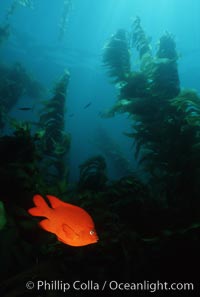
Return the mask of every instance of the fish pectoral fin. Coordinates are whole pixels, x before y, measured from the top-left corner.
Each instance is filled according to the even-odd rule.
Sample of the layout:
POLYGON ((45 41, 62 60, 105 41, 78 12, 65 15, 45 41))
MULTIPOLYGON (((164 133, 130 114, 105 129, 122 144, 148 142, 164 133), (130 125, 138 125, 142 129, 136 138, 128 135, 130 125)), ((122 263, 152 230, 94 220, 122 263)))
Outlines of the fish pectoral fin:
POLYGON ((80 236, 69 226, 70 225, 64 224, 62 226, 64 233, 65 231, 66 236, 72 239, 74 239, 80 236))
POLYGON ((53 233, 53 229, 49 219, 45 219, 40 222, 39 223, 40 227, 49 232, 53 233))

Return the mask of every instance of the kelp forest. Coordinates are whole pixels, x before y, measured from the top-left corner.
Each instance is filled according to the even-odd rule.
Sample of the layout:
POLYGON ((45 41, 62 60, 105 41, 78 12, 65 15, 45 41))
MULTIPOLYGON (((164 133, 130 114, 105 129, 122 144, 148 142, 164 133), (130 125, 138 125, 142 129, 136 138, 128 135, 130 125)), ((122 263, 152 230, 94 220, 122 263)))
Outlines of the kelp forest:
MULTIPOLYGON (((150 281, 181 282, 191 282, 198 284, 200 240, 200 99, 197 91, 180 86, 178 63, 179 56, 175 37, 167 31, 160 38, 154 51, 150 39, 143 28, 140 18, 136 17, 129 28, 119 29, 106 42, 102 52, 102 71, 107 71, 107 77, 117 92, 115 104, 108 110, 101 112, 102 122, 119 114, 127 114, 130 122, 131 132, 125 133, 133 142, 132 154, 137 161, 140 174, 134 171, 118 149, 114 158, 113 154, 115 145, 105 130, 100 131, 99 144, 105 154, 92 156, 80 165, 79 181, 72 185, 69 181, 69 151, 72 137, 66 125, 66 114, 68 106, 68 89, 72 79, 69 71, 64 68, 47 99, 45 87, 33 77, 25 66, 17 62, 12 65, 0 62, 0 228, 0 291, 2 297, 63 296, 62 290, 27 290, 26 283, 30 281, 35 282, 39 280, 60 280, 71 283, 77 280, 87 283, 91 280, 102 285, 105 280, 114 280, 124 283, 150 281), (73 247, 58 241, 55 235, 45 231, 38 226, 39 218, 32 217, 27 211, 33 204, 33 197, 36 193, 45 196, 50 194, 84 209, 92 215, 99 238, 97 243, 81 247, 73 247), (35 122, 17 120, 10 115, 10 111, 24 94, 43 100, 42 107, 35 122), (115 166, 123 173, 123 177, 117 180, 112 180, 108 177, 105 153, 111 160, 115 158, 115 166)), ((4 46, 11 33, 9 21, 20 5, 30 9, 33 1, 14 0, 7 14, 5 23, 0 26, 0 46, 4 46)), ((69 290, 66 295, 71 296, 116 294, 115 290, 96 291, 92 290, 69 290)), ((65 1, 60 26, 60 39, 66 30, 71 1, 65 1)), ((147 292, 121 291, 117 290, 118 294, 146 296, 147 292)))

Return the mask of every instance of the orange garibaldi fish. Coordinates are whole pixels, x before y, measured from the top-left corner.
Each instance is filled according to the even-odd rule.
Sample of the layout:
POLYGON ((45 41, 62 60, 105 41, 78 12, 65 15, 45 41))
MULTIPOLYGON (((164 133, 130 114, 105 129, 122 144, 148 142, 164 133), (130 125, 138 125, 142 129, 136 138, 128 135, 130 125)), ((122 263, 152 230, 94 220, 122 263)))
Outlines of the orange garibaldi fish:
POLYGON ((29 209, 27 212, 33 216, 40 216, 48 218, 43 220, 39 224, 43 229, 56 235, 59 241, 72 246, 83 246, 98 242, 98 235, 97 235, 94 227, 94 223, 90 215, 83 209, 79 207, 62 201, 56 197, 49 195, 46 196, 51 204, 50 208, 42 196, 37 194, 33 197, 33 201, 35 205, 35 207, 29 209))

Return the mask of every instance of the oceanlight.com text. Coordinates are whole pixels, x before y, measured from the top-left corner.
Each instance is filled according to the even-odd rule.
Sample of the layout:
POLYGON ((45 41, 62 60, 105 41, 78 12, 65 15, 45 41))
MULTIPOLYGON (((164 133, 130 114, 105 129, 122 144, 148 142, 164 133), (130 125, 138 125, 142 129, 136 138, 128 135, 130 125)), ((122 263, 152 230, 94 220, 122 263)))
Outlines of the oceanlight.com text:
POLYGON ((80 291, 102 291, 106 290, 115 291, 147 291, 151 293, 162 291, 194 291, 194 284, 190 282, 172 282, 174 283, 155 281, 157 282, 151 282, 147 280, 140 282, 119 282, 115 280, 111 280, 109 281, 105 280, 104 282, 98 282, 91 280, 85 282, 78 280, 71 282, 65 282, 61 280, 54 280, 50 281, 42 280, 38 280, 34 282, 29 280, 26 284, 26 287, 29 291, 34 289, 38 291, 42 290, 49 291, 59 291, 66 292, 71 290, 80 291))

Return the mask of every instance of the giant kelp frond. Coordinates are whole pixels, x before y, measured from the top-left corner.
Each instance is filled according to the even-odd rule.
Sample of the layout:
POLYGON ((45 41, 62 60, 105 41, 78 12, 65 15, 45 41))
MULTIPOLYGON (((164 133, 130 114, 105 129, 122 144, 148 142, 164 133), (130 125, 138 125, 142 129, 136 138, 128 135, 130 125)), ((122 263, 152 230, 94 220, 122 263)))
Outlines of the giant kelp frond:
POLYGON ((112 78, 114 78, 114 82, 118 82, 126 80, 126 78, 130 71, 130 55, 128 42, 125 30, 119 29, 115 34, 111 36, 110 40, 107 43, 104 48, 103 55, 103 62, 104 66, 108 69, 108 75, 112 78))
POLYGON ((147 97, 141 98, 139 96, 131 99, 118 99, 116 103, 108 110, 104 112, 102 116, 103 118, 107 118, 115 116, 116 113, 129 113, 129 117, 130 115, 134 121, 138 121, 143 120, 149 122, 149 118, 150 120, 152 116, 152 114, 157 114, 158 110, 157 111, 158 100, 153 101, 151 97, 147 97))
POLYGON ((62 143, 65 143, 64 139, 65 137, 63 133, 64 129, 64 122, 65 104, 65 100, 67 88, 69 81, 70 76, 67 70, 56 85, 54 90, 54 94, 53 98, 46 103, 40 116, 40 122, 41 126, 45 129, 44 142, 44 149, 49 155, 53 155, 57 152, 60 151, 60 147, 67 150, 68 146, 63 147, 62 143))
POLYGON ((200 145, 200 113, 199 96, 193 92, 184 91, 180 92, 180 86, 177 61, 178 57, 176 50, 176 44, 173 36, 166 32, 160 39, 156 55, 152 55, 148 39, 144 31, 141 26, 140 19, 137 17, 133 25, 132 44, 139 52, 140 56, 140 72, 132 72, 127 76, 125 84, 121 85, 118 99, 114 106, 107 113, 108 116, 112 116, 116 113, 128 113, 133 122, 132 131, 129 135, 133 140, 135 151, 135 156, 153 181, 158 191, 165 191, 165 196, 169 203, 180 200, 182 202, 181 206, 188 205, 187 196, 193 197, 193 201, 197 201, 199 194, 197 189, 199 189, 198 183, 200 168, 200 159, 199 155, 200 145))
POLYGON ((89 159, 79 166, 80 168, 80 177, 78 187, 80 191, 89 190, 97 191, 103 189, 107 180, 106 171, 106 164, 105 159, 101 156, 96 156, 89 159))
POLYGON ((62 40, 65 34, 67 27, 67 26, 69 19, 69 15, 72 8, 72 0, 64 0, 64 5, 61 18, 60 22, 59 39, 62 40))
POLYGON ((65 173, 65 169, 64 158, 69 150, 70 144, 70 137, 65 131, 65 118, 64 120, 65 112, 65 108, 66 96, 70 75, 67 70, 56 85, 54 89, 54 96, 47 102, 45 104, 40 116, 40 125, 42 128, 42 130, 37 132, 41 135, 41 150, 52 160, 51 165, 57 170, 55 175, 59 176, 63 176, 65 173))
POLYGON ((140 60, 140 70, 143 72, 150 81, 152 78, 152 74, 154 67, 154 59, 152 55, 150 43, 150 38, 146 36, 146 34, 144 30, 141 25, 141 21, 139 17, 136 17, 133 22, 131 30, 132 46, 134 48, 139 52, 140 60))
POLYGON ((160 38, 158 46, 157 57, 161 59, 164 58, 164 59, 177 60, 178 56, 177 52, 176 51, 176 45, 175 40, 173 35, 168 32, 167 32, 160 38))
POLYGON ((178 111, 182 111, 184 113, 185 117, 186 120, 189 125, 196 126, 200 127, 200 98, 198 94, 193 90, 182 90, 182 92, 176 97, 171 100, 171 105, 176 107, 178 111))
POLYGON ((19 136, 17 137, 31 138, 31 124, 29 122, 25 121, 20 121, 13 118, 12 117, 9 121, 10 126, 14 131, 14 135, 19 136))
POLYGON ((70 74, 68 70, 65 70, 64 74, 63 75, 60 79, 56 84, 54 90, 55 97, 56 96, 60 96, 65 97, 66 95, 67 87, 69 82, 70 76, 70 74))
POLYGON ((200 110, 200 98, 198 94, 193 90, 187 89, 183 90, 182 90, 179 95, 171 100, 171 104, 172 106, 176 106, 178 111, 183 111, 186 113, 188 113, 198 111, 200 110))
POLYGON ((27 7, 33 9, 34 6, 33 1, 34 0, 13 0, 7 12, 5 17, 7 22, 8 20, 8 18, 14 14, 18 6, 27 7))
POLYGON ((126 83, 121 85, 119 92, 119 98, 112 108, 111 108, 100 115, 104 118, 108 118, 114 116, 117 112, 121 113, 128 112, 129 114, 133 114, 136 107, 136 106, 140 105, 140 106, 143 111, 145 107, 144 102, 144 101, 148 101, 149 95, 148 81, 147 77, 144 73, 140 72, 132 72, 127 76, 126 81, 126 83))
POLYGON ((167 32, 161 37, 158 44, 158 48, 157 52, 155 56, 152 55, 149 38, 147 38, 145 32, 141 26, 141 22, 138 16, 134 21, 132 27, 132 46, 136 48, 139 53, 140 57, 140 69, 148 80, 148 84, 147 88, 149 89, 153 96, 159 96, 163 98, 172 98, 178 95, 180 90, 179 75, 178 77, 177 62, 178 56, 176 50, 176 44, 173 36, 167 32))
POLYGON ((119 100, 109 109, 103 112, 101 115, 102 118, 110 118, 114 116, 115 116, 116 113, 120 113, 129 112, 130 106, 132 106, 132 104, 130 100, 122 99, 119 100))
POLYGON ((141 21, 139 17, 136 17, 133 22, 132 27, 132 33, 131 31, 132 39, 132 47, 135 47, 138 52, 139 52, 140 56, 141 59, 143 55, 149 53, 149 54, 151 53, 151 49, 149 43, 149 39, 146 35, 144 30, 143 29, 141 25, 141 21))
POLYGON ((12 107, 16 104, 19 98, 24 95, 27 95, 32 98, 36 99, 40 98, 44 94, 45 90, 42 85, 29 74, 23 66, 19 63, 15 63, 15 64, 9 67, 4 65, 0 65, 1 80, 0 81, 0 103, 5 113, 8 113, 12 107))
POLYGON ((169 33, 165 33, 159 40, 158 49, 155 59, 154 64, 154 68, 152 76, 152 86, 151 84, 152 93, 163 98, 170 99, 178 95, 180 91, 180 84, 178 71, 177 62, 178 56, 176 50, 176 44, 173 36, 169 33))
POLYGON ((142 72, 131 72, 128 76, 126 81, 127 83, 123 85, 120 89, 120 98, 125 99, 131 99, 141 97, 146 97, 148 94, 148 81, 146 75, 142 72))

